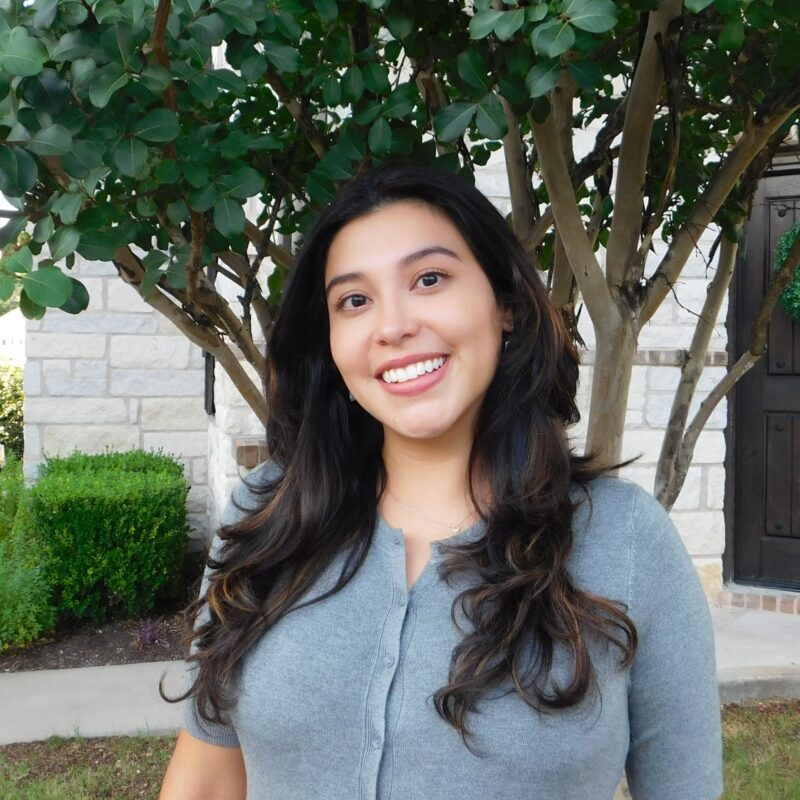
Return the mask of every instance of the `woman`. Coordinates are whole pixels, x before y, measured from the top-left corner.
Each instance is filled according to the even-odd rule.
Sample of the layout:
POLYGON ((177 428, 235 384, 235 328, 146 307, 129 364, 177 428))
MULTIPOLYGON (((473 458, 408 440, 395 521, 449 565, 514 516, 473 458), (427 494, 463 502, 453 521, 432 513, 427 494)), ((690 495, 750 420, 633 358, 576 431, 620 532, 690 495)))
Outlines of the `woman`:
POLYGON ((294 268, 268 347, 269 462, 256 469, 236 492, 214 543, 199 600, 189 609, 194 631, 191 698, 160 798, 281 798, 398 798, 610 800, 625 769, 636 800, 711 800, 721 793, 720 723, 710 616, 696 572, 667 514, 650 495, 569 449, 565 427, 576 420, 577 352, 519 243, 490 201, 461 179, 426 167, 396 167, 363 176, 344 188, 310 231, 294 268))

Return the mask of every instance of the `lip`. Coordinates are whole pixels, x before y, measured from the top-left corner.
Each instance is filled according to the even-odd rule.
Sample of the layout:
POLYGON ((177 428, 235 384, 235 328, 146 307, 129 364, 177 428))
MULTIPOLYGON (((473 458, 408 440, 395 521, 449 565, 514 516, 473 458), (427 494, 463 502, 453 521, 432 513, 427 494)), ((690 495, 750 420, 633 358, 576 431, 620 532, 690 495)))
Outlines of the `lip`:
MULTIPOLYGON (((426 373, 414 379, 400 383, 387 383, 379 376, 377 378, 384 390, 391 394, 398 396, 414 396, 426 391, 443 380, 449 369, 451 358, 447 355, 444 365, 437 370, 430 373, 426 373)), ((412 361, 406 363, 415 363, 412 361)))
POLYGON ((434 352, 432 353, 424 353, 411 355, 386 362, 378 368, 375 374, 375 378, 380 378, 384 372, 390 369, 395 369, 399 368, 422 361, 431 360, 443 356, 448 359, 448 353, 434 352))

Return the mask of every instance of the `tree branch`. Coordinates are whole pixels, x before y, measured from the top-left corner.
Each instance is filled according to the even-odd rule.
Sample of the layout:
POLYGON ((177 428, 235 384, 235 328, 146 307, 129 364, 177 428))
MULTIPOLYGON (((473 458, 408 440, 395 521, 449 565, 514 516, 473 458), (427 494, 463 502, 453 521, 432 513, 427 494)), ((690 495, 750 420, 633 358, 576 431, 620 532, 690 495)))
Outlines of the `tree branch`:
POLYGON ((663 81, 664 72, 657 39, 666 36, 670 22, 681 14, 681 0, 663 0, 656 11, 650 12, 644 42, 630 89, 617 172, 615 195, 615 208, 608 241, 606 264, 606 278, 610 286, 622 287, 638 283, 643 267, 632 264, 632 257, 637 251, 641 232, 644 189, 654 118, 663 81))
POLYGON ((699 238, 711 222, 748 166, 795 111, 796 107, 781 110, 776 116, 766 117, 758 124, 751 123, 746 126, 739 139, 723 160, 704 191, 697 201, 691 214, 674 236, 658 267, 648 282, 639 316, 640 326, 645 324, 653 315, 679 276, 699 238))
POLYGON ((271 68, 266 74, 265 78, 270 87, 275 91, 281 101, 295 120, 319 159, 323 159, 329 149, 326 139, 302 105, 291 93, 283 81, 271 68))
MULTIPOLYGON (((154 25, 151 40, 151 48, 157 62, 160 66, 169 71, 170 65, 165 39, 171 7, 171 0, 159 0, 156 12, 154 25)), ((170 79, 170 83, 163 91, 164 106, 168 109, 175 111, 177 107, 175 86, 170 79)), ((171 149, 174 151, 174 145, 171 149)))
POLYGON ((602 331, 619 324, 619 313, 614 304, 603 274, 583 225, 575 197, 574 190, 560 142, 554 114, 550 113, 543 122, 538 122, 530 115, 530 123, 537 149, 540 155, 542 175, 547 187, 555 219, 568 257, 588 311, 597 330, 602 331))
POLYGON ((500 99, 508 124, 508 131, 503 140, 503 144, 512 210, 512 221, 514 230, 518 238, 522 241, 526 241, 530 236, 537 212, 530 194, 527 167, 521 139, 518 121, 507 100, 501 95, 500 99))
MULTIPOLYGON (((733 367, 706 397, 686 430, 675 465, 675 475, 685 474, 692 460, 697 440, 711 414, 722 399, 736 384, 763 356, 766 351, 769 319, 780 296, 792 280, 794 274, 800 265, 800 236, 794 243, 782 267, 773 277, 763 298, 752 327, 748 350, 739 358, 733 367)), ((673 504, 680 487, 676 490, 674 477, 672 490, 667 497, 667 501, 673 504)))
POLYGON ((727 238, 723 237, 715 273, 707 292, 702 311, 696 325, 690 348, 682 365, 680 382, 676 390, 659 458, 654 493, 657 499, 668 509, 672 506, 683 485, 686 473, 675 469, 692 401, 705 365, 705 358, 720 308, 727 294, 735 267, 738 245, 727 238))

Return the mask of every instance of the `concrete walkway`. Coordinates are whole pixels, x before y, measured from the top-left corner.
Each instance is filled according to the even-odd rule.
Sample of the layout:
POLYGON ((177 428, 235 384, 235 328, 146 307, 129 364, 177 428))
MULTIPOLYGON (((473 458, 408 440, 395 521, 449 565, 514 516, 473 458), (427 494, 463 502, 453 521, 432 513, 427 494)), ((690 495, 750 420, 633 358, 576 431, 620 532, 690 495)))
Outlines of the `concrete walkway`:
MULTIPOLYGON (((180 725, 180 706, 163 702, 158 693, 158 683, 163 674, 165 693, 172 695, 182 690, 185 682, 184 662, 156 662, 128 665, 0 674, 0 745, 45 739, 53 735, 68 737, 175 733, 180 725)), ((775 696, 800 698, 800 615, 712 606, 721 702, 775 696)))

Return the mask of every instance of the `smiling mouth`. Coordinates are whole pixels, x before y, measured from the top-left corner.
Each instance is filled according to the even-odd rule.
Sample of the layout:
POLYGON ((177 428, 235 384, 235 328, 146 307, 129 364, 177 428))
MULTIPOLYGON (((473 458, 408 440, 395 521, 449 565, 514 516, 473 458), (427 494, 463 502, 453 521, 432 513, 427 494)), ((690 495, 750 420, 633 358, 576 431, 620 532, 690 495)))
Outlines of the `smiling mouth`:
POLYGON ((439 357, 418 362, 406 366, 406 367, 388 370, 382 373, 381 377, 384 382, 389 384, 400 383, 411 381, 423 375, 434 372, 443 367, 447 360, 448 356, 439 356, 439 357))

